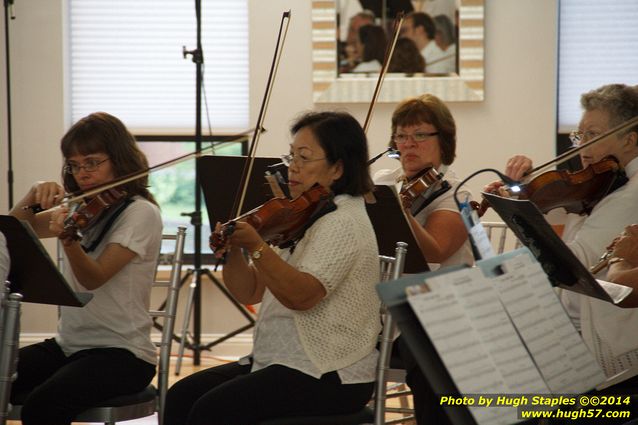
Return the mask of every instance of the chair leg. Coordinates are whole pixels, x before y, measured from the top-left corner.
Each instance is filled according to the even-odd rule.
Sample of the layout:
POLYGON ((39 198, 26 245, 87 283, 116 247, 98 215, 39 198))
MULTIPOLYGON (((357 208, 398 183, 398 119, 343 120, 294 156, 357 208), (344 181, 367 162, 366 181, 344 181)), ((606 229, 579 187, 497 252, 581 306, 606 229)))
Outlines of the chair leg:
POLYGON ((182 325, 180 337, 181 339, 178 351, 175 368, 175 375, 179 375, 181 370, 181 365, 184 353, 186 343, 188 336, 188 331, 190 323, 190 319, 192 311, 193 302, 196 286, 195 278, 195 274, 193 274, 193 280, 189 286, 189 291, 186 305, 184 313, 184 317, 182 325))

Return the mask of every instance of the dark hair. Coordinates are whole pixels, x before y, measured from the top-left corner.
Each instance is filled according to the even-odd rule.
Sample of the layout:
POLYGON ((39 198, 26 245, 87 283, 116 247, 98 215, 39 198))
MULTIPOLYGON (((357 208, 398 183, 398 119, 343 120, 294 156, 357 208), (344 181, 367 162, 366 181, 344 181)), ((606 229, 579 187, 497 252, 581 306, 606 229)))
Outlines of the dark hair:
MULTIPOLYGON (((65 160, 74 155, 87 155, 95 153, 106 153, 110 159, 116 178, 148 169, 148 162, 146 156, 139 148, 133 136, 119 119, 105 112, 95 112, 81 119, 73 125, 61 139, 61 150, 65 160)), ((148 190, 148 175, 119 186, 130 195, 139 195, 156 204, 154 197, 148 190)), ((64 184, 67 191, 74 192, 79 189, 74 177, 62 171, 64 184)))
MULTIPOLYGON (((398 126, 411 126, 423 123, 428 123, 434 126, 438 132, 438 136, 441 153, 441 160, 443 164, 449 165, 454 161, 456 144, 456 130, 454 118, 448 108, 437 96, 426 94, 418 97, 406 99, 399 104, 395 110, 392 117, 392 134, 395 134, 398 126)), ((391 139, 390 146, 396 149, 396 143, 391 139)))
POLYGON ((388 72, 415 73, 423 73, 425 70, 426 61, 412 40, 408 38, 403 37, 398 39, 389 65, 388 66, 388 72))
MULTIPOLYGON (((590 91, 581 95, 581 105, 585 111, 598 110, 604 111, 608 113, 610 118, 610 127, 614 127, 619 125, 626 121, 638 116, 638 86, 630 86, 623 84, 609 84, 590 91)), ((638 133, 638 124, 630 129, 624 132, 624 134, 633 131, 638 133)))
POLYGON ((435 25, 437 33, 441 34, 442 41, 447 45, 455 44, 456 40, 455 28, 450 19, 447 15, 438 15, 433 18, 435 25))
POLYGON ((299 117, 292 125, 290 131, 293 136, 302 129, 307 128, 311 131, 325 152, 328 163, 333 165, 341 161, 343 169, 343 175, 331 185, 331 189, 334 194, 348 194, 354 196, 362 195, 371 191, 373 187, 373 183, 370 177, 368 161, 368 149, 366 136, 358 121, 346 112, 308 112, 299 117))
POLYGON ((363 45, 363 54, 362 61, 365 62, 371 61, 376 59, 380 64, 383 64, 386 46, 386 36, 384 30, 380 26, 374 25, 364 25, 359 28, 359 37, 360 41, 363 45))
POLYGON ((407 18, 411 18, 413 27, 415 29, 420 26, 424 27, 424 31, 429 39, 433 40, 435 36, 436 32, 436 27, 434 22, 430 15, 426 13, 422 12, 412 12, 405 16, 407 18))

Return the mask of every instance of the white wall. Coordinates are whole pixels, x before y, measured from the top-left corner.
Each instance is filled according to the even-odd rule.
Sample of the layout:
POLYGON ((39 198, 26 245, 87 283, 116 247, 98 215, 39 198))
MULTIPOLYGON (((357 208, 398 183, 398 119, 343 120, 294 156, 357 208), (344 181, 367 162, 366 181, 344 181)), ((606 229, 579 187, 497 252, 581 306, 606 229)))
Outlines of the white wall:
MULTIPOLYGON (((488 167, 502 168, 507 158, 516 153, 525 153, 540 163, 553 157, 555 136, 557 0, 488 0, 486 4, 485 101, 478 103, 453 103, 449 105, 456 119, 458 128, 458 152, 454 167, 460 176, 465 176, 478 169, 488 167)), ((25 192, 34 180, 57 179, 61 160, 57 142, 66 128, 63 75, 63 0, 15 0, 16 20, 11 22, 11 43, 14 168, 16 198, 25 192)), ((288 152, 288 126, 299 112, 313 108, 311 72, 311 2, 296 0, 249 0, 251 37, 251 123, 255 121, 260 106, 281 15, 284 10, 292 9, 291 25, 264 125, 268 131, 261 138, 258 154, 273 156, 288 152)), ((208 291, 203 324, 204 332, 226 332, 240 318, 216 291, 208 291)), ((0 72, 0 126, 1 130, 0 161, 0 211, 7 211, 7 163, 5 65, 0 72)), ((372 155, 382 151, 389 137, 390 119, 394 104, 378 104, 368 133, 372 155)), ((27 305, 23 318, 23 332, 53 332, 55 309, 27 305)), ((368 104, 322 105, 321 109, 346 109, 363 122, 368 104)), ((470 186, 476 194, 485 183, 495 178, 488 174, 470 181, 470 186)), ((385 158, 374 164, 375 169, 395 167, 393 160, 385 158)), ((4 31, 0 36, 4 59, 4 31)))

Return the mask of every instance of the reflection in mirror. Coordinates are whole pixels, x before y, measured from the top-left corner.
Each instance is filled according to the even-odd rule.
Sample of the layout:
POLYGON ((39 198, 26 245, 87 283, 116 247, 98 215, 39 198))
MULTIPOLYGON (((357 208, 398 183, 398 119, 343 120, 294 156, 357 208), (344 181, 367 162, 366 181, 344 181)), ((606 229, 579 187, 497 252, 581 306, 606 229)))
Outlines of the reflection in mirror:
POLYGON ((339 65, 338 73, 380 72, 387 44, 386 40, 391 39, 394 29, 394 23, 399 12, 404 12, 405 16, 393 57, 387 72, 404 73, 412 76, 417 73, 443 75, 457 72, 456 42, 457 38, 457 13, 456 0, 430 0, 426 1, 394 0, 337 0, 337 44, 339 65))
POLYGON ((383 58, 387 40, 391 37, 394 18, 400 10, 407 11, 392 61, 378 100, 382 102, 395 102, 407 97, 429 92, 446 101, 482 101, 484 78, 483 0, 313 0, 313 77, 315 102, 369 102, 371 98, 383 58))

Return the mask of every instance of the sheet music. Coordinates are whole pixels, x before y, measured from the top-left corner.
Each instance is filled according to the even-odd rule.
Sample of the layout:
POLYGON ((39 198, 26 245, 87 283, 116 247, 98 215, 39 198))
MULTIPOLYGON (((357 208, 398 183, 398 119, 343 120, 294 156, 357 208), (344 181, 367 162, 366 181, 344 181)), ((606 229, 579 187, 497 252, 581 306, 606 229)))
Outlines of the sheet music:
MULTIPOLYGON (((428 334, 447 369, 460 392, 464 394, 504 394, 509 392, 505 379, 497 367, 491 352, 482 341, 482 336, 485 332, 484 325, 494 319, 491 303, 475 302, 473 308, 467 309, 467 299, 459 297, 456 287, 472 286, 477 280, 482 278, 482 273, 476 269, 468 269, 453 273, 439 276, 426 281, 433 291, 409 296, 408 301, 428 334), (477 317, 483 317, 486 319, 477 321, 477 317)), ((485 425, 509 424, 516 422, 516 410, 509 408, 468 406, 478 424, 485 425)), ((499 331, 507 334, 507 329, 499 331)))
POLYGON ((482 271, 478 267, 461 274, 456 273, 438 276, 427 280, 428 286, 434 290, 439 290, 444 287, 453 287, 472 324, 478 333, 485 348, 491 357, 494 364, 499 366, 499 370, 505 384, 507 393, 549 393, 550 391, 522 343, 518 334, 499 299, 498 294, 491 284, 490 279, 485 278, 482 271))
POLYGON ((630 295, 633 290, 633 288, 611 282, 604 281, 599 279, 596 279, 597 282, 610 297, 613 300, 614 304, 617 304, 624 300, 628 296, 630 295))
MULTIPOLYGON (((464 394, 570 394, 586 392, 604 380, 604 374, 577 332, 555 293, 546 275, 539 264, 525 254, 501 262, 504 275, 487 278, 481 268, 469 268, 426 278, 425 283, 429 292, 407 291, 407 299, 433 344, 460 392, 464 394)), ((516 409, 509 407, 483 407, 467 406, 479 425, 517 422, 516 409)))
MULTIPOLYGON (((534 354, 541 350, 548 350, 546 358, 544 353, 538 358, 537 363, 553 392, 579 394, 590 390, 606 379, 604 373, 576 330, 540 265, 528 257, 520 256, 503 262, 503 269, 508 272, 507 276, 518 276, 518 280, 504 282, 504 286, 516 286, 521 282, 525 282, 529 296, 527 304, 531 306, 537 304, 535 310, 539 312, 539 316, 531 318, 548 330, 541 338, 529 340, 524 337, 530 351, 534 354), (554 363, 548 364, 551 355, 561 357, 554 363), (544 369, 539 365, 544 363, 544 369)), ((510 311, 511 305, 505 302, 506 308, 510 311)))

